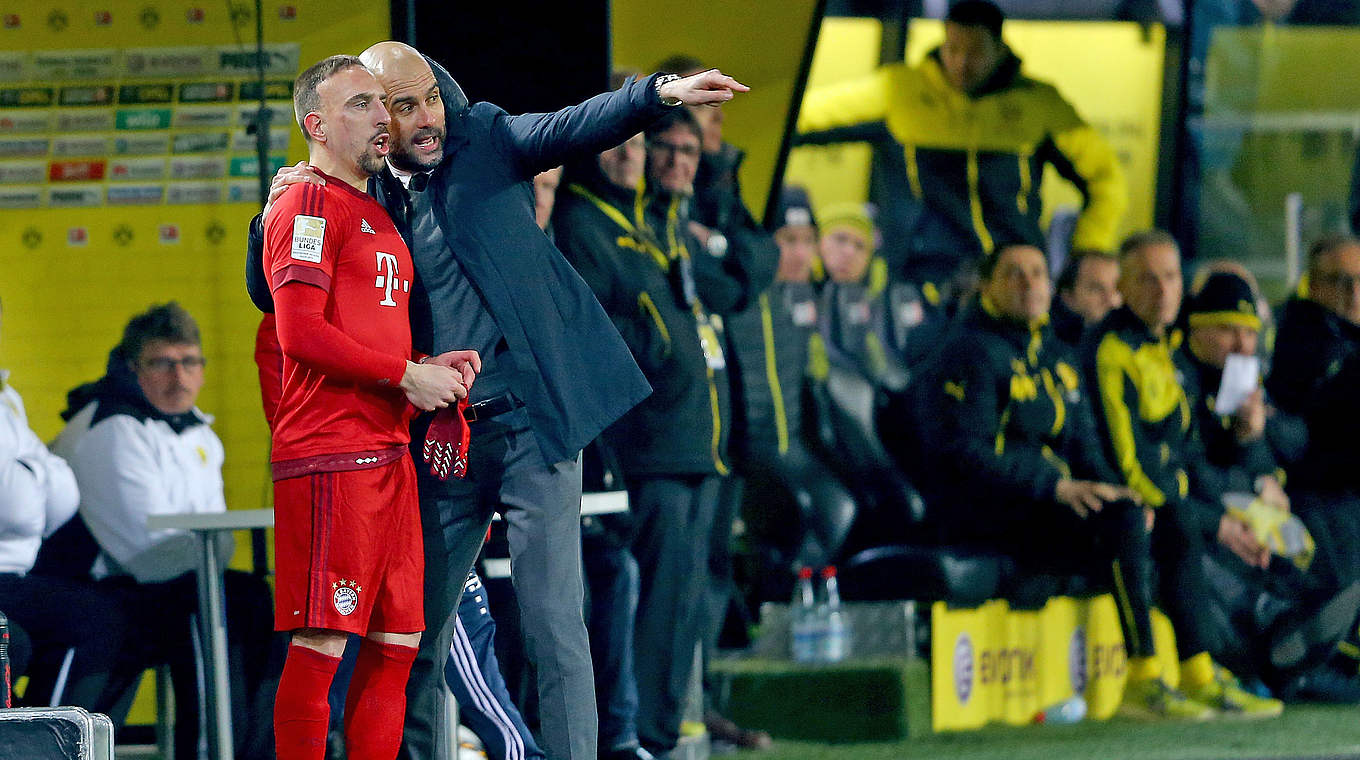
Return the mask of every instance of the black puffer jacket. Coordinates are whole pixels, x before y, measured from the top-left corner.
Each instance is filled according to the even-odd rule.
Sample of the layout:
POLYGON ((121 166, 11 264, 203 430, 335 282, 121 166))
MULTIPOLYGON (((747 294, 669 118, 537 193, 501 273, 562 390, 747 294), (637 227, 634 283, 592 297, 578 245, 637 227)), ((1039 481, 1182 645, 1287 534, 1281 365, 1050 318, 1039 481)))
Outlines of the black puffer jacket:
POLYGON ((1297 298, 1285 303, 1280 319, 1271 371, 1265 386, 1281 409, 1302 417, 1308 429, 1308 452, 1291 471, 1293 484, 1310 489, 1360 489, 1360 470, 1355 467, 1356 431, 1360 429, 1360 327, 1337 316, 1320 304, 1307 299, 1297 298))

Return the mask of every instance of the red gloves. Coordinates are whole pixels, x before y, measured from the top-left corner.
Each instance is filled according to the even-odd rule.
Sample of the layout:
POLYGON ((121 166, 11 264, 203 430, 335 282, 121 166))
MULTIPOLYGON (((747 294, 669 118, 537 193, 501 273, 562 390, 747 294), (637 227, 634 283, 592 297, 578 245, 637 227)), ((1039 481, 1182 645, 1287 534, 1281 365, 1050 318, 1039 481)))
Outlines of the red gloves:
POLYGON ((447 407, 436 412, 427 431, 423 447, 423 458, 430 466, 430 473, 442 480, 447 480, 450 475, 456 478, 463 478, 467 472, 470 429, 463 415, 467 402, 465 397, 454 407, 447 407))

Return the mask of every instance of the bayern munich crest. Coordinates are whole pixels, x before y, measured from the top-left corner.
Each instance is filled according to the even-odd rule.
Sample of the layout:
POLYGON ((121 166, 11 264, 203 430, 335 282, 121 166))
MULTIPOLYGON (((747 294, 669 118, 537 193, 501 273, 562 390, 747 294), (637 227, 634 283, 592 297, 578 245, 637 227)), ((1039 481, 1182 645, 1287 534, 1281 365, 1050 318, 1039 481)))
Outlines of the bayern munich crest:
POLYGON ((964 632, 959 635, 954 648, 953 661, 954 683, 956 694, 961 705, 967 705, 973 691, 974 667, 975 662, 973 645, 968 633, 964 632))
POLYGON ((358 595, 362 588, 357 582, 343 579, 332 583, 333 593, 333 603, 337 612, 343 616, 348 616, 354 612, 358 604, 358 595))

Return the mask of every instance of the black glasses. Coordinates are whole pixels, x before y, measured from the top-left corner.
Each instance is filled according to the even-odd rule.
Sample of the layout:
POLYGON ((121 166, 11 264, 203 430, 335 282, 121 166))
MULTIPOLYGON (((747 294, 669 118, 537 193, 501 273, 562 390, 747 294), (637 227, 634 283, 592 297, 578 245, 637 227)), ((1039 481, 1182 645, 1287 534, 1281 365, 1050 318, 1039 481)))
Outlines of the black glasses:
POLYGON ((667 152, 672 153, 689 158, 697 158, 700 154, 701 148, 696 145, 682 145, 662 140, 652 140, 647 142, 647 148, 662 152, 667 152))
POLYGON ((146 371, 169 374, 181 367, 188 372, 195 372, 200 371, 206 366, 206 358, 199 356, 191 356, 178 359, 163 357, 152 358, 141 362, 141 367, 146 371))

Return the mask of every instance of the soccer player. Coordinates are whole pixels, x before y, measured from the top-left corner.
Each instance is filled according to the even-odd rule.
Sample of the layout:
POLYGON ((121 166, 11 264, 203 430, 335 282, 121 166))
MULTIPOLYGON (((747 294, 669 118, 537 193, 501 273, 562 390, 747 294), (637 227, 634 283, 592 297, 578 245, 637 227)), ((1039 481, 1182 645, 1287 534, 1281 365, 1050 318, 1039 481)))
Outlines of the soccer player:
POLYGON ((277 577, 275 628, 294 632, 276 700, 275 735, 280 760, 320 760, 324 753, 329 711, 327 694, 349 632, 364 636, 346 703, 346 746, 351 760, 393 760, 402 732, 406 682, 424 624, 422 605, 423 555, 414 468, 408 455, 410 409, 439 410, 464 397, 478 362, 473 352, 450 352, 429 363, 413 363, 408 308, 412 265, 409 251, 383 207, 364 192, 369 177, 382 168, 389 140, 382 88, 355 56, 332 56, 303 71, 294 84, 295 114, 309 145, 309 164, 329 182, 293 186, 276 202, 265 223, 265 266, 275 301, 278 337, 284 352, 283 389, 273 427, 271 460, 275 482, 277 577))

